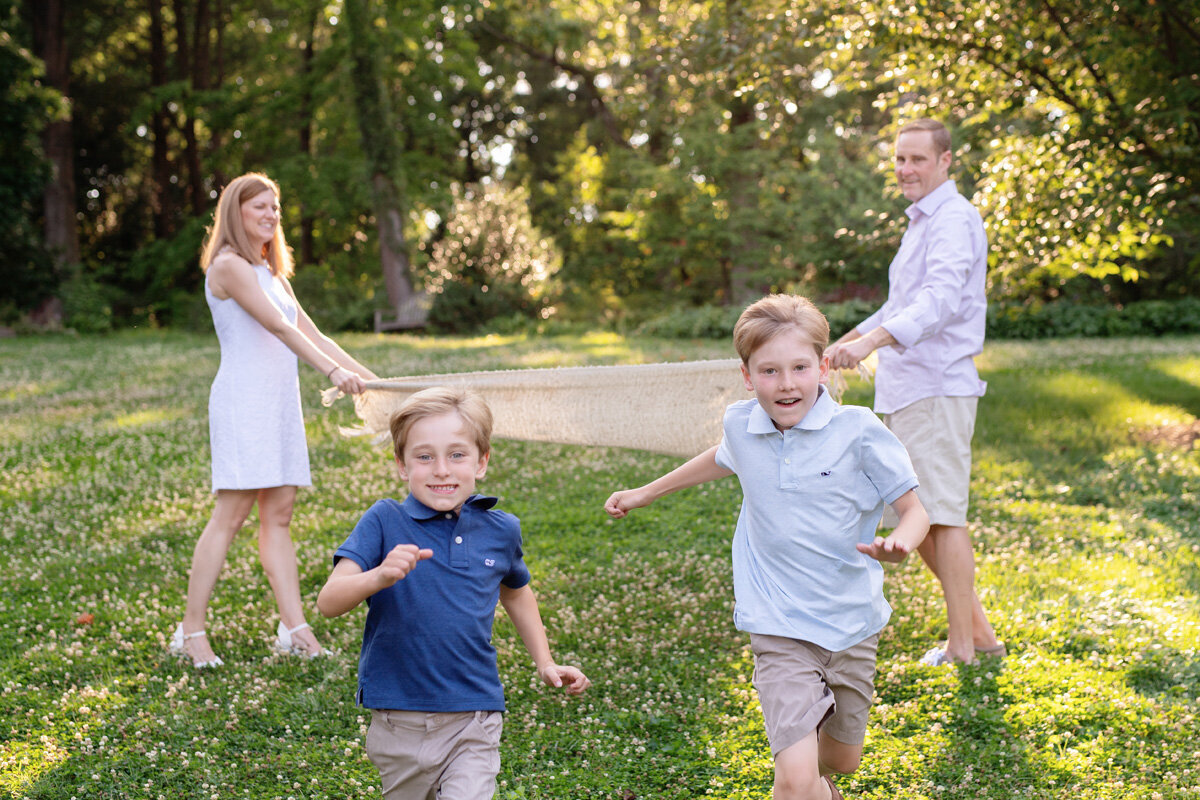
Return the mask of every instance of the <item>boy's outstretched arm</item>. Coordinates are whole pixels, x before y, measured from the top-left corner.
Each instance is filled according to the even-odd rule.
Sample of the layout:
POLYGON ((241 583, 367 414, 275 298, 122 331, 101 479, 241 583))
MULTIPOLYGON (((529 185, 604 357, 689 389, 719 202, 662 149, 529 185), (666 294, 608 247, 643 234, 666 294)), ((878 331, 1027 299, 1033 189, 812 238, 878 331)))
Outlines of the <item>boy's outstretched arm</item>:
POLYGON ((899 518, 899 522, 887 538, 877 536, 870 545, 859 544, 855 546, 859 551, 877 560, 897 563, 902 561, 922 543, 929 529, 929 518, 914 490, 909 490, 899 497, 892 505, 899 518))
POLYGON ((353 609, 370 596, 404 578, 421 561, 432 557, 432 550, 419 548, 411 544, 400 544, 391 550, 379 566, 364 572, 359 565, 349 558, 342 558, 336 564, 329 578, 318 595, 317 608, 327 618, 339 616, 353 609))
POLYGON ((539 676, 546 684, 558 688, 565 687, 569 694, 578 695, 585 691, 592 683, 577 667, 558 665, 552 656, 536 598, 530 586, 526 585, 518 589, 511 589, 502 585, 500 589, 500 601, 522 641, 533 660, 539 676))
POLYGON ((632 509, 646 506, 658 499, 673 492, 732 475, 733 472, 718 465, 715 457, 719 446, 715 445, 674 470, 643 486, 635 489, 619 491, 612 494, 605 503, 605 511, 615 519, 623 518, 632 509))

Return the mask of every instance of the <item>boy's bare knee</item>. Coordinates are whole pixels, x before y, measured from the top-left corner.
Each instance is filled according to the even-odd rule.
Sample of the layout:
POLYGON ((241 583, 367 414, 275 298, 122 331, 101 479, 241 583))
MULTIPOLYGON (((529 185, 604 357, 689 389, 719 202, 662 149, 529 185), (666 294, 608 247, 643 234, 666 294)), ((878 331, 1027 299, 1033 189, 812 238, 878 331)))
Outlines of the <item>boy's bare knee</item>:
POLYGON ((814 772, 803 775, 797 774, 781 774, 777 771, 775 777, 772 800, 827 800, 830 796, 826 783, 818 773, 814 772))
POLYGON ((824 781, 818 776, 809 776, 805 779, 801 780, 799 776, 784 776, 777 773, 775 777, 772 800, 825 800, 828 796, 828 792, 824 791, 825 787, 824 781))
POLYGON ((845 774, 849 774, 855 772, 861 764, 861 755, 846 754, 830 757, 822 757, 821 762, 826 771, 834 773, 845 774))
POLYGON ((815 732, 792 746, 786 748, 775 756, 775 769, 773 791, 773 800, 826 800, 828 795, 821 777, 818 760, 818 748, 815 732))
POLYGON ((841 775, 850 775, 853 771, 858 769, 858 765, 863 763, 863 745, 849 745, 828 736, 822 736, 820 756, 822 772, 837 772, 841 775))
POLYGON ((824 771, 842 774, 848 774, 857 770, 861 763, 862 751, 862 744, 848 744, 837 740, 827 735, 822 735, 819 741, 819 760, 824 771))

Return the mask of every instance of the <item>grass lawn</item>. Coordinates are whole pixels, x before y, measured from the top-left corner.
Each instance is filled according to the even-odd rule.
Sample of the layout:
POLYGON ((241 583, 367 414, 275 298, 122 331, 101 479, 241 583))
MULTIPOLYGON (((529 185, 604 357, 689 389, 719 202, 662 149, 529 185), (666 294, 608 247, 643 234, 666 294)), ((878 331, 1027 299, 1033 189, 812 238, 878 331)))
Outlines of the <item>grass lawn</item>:
MULTIPOLYGON (((362 750, 367 713, 352 702, 363 609, 329 622, 312 609, 335 548, 374 498, 399 492, 385 447, 337 434, 354 419, 349 402, 320 408, 321 376, 305 368, 302 383, 316 488, 300 493, 293 527, 309 620, 340 656, 308 663, 270 654, 276 614, 250 529, 236 542, 214 598, 208 631, 226 667, 200 673, 167 655, 165 640, 181 616, 192 547, 211 510, 206 396, 219 359, 215 337, 160 332, 0 340, 0 535, 6 557, 0 595, 0 798, 350 798, 378 796, 377 776, 362 750)), ((1200 797, 1200 450, 1193 445, 1200 409, 1200 337, 1155 340, 1096 340, 991 344, 979 363, 990 386, 977 423, 973 496, 979 591, 1011 655, 975 668, 939 669, 920 666, 919 656, 945 634, 937 584, 916 559, 889 571, 885 588, 895 611, 881 641, 876 696, 862 769, 838 782, 847 798, 1145 800, 1200 797)), ((615 523, 600 508, 612 489, 638 484, 673 466, 678 459, 632 451, 499 441, 483 488, 523 520, 526 552, 556 656, 586 669, 595 686, 580 700, 542 689, 509 623, 499 614, 496 641, 509 700, 499 798, 734 799, 770 797, 771 765, 754 691, 747 637, 733 629, 729 546, 741 491, 733 479, 677 494, 615 523)), ((727 343, 630 340, 598 335, 540 339, 345 336, 341 343, 383 375, 731 356, 727 343)), ((869 403, 869 386, 852 382, 848 402, 869 403)))

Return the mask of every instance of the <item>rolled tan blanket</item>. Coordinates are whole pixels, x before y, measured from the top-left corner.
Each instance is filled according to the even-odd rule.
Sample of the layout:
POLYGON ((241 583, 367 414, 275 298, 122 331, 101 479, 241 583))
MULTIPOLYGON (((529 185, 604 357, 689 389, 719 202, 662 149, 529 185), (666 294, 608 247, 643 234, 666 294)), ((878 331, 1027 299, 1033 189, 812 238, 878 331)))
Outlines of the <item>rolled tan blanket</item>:
MULTIPOLYGON (((472 372, 400 377, 367 382, 367 391, 354 397, 357 414, 363 422, 362 428, 342 430, 349 435, 387 436, 391 414, 413 393, 433 386, 466 386, 482 394, 494 413, 494 437, 582 445, 628 448, 686 457, 693 456, 721 441, 723 415, 728 404, 754 396, 745 388, 738 358, 638 365, 592 366, 472 372)), ((322 393, 323 404, 329 405, 341 394, 335 387, 322 393)), ((836 399, 844 383, 836 373, 830 383, 836 399)))

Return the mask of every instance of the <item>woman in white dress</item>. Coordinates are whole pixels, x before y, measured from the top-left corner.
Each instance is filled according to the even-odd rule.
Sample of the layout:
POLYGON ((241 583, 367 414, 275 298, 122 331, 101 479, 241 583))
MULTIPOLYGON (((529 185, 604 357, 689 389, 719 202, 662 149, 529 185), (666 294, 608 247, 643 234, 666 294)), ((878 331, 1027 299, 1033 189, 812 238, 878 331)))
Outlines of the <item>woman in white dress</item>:
POLYGON ((171 652, 190 658, 196 668, 221 665, 204 632, 209 601, 231 543, 258 502, 260 523, 258 541, 260 558, 275 596, 280 615, 275 649, 312 658, 323 651, 304 618, 294 545, 289 530, 297 487, 312 485, 299 393, 298 358, 319 371, 345 393, 360 393, 375 375, 321 332, 298 304, 288 280, 294 268, 280 223, 278 185, 262 174, 250 173, 234 179, 222 193, 201 256, 206 295, 220 344, 221 363, 210 393, 209 411, 213 490, 216 495, 214 511, 196 545, 189 578, 186 612, 170 641, 171 652))

